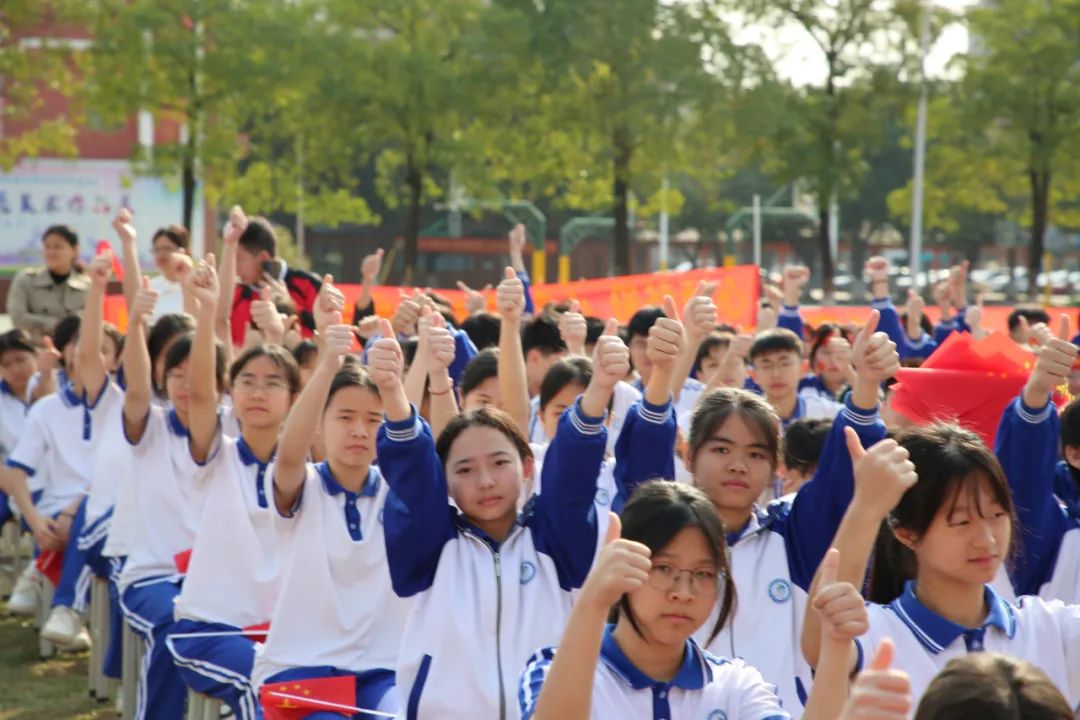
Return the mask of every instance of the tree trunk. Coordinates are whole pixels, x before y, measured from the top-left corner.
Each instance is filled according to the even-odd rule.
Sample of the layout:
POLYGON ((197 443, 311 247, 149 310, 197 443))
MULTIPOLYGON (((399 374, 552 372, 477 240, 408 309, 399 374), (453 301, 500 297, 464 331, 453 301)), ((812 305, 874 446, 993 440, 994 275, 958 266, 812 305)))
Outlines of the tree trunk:
POLYGON ((418 261, 418 240, 420 229, 423 175, 413 156, 409 154, 407 158, 406 173, 406 183, 408 190, 408 200, 406 218, 404 257, 403 285, 412 285, 414 277, 418 275, 416 266, 418 261))
MULTIPOLYGON (((189 232, 193 232, 193 217, 197 182, 195 170, 194 147, 194 137, 189 135, 188 147, 184 154, 182 173, 183 214, 181 223, 189 232)), ((209 239, 205 251, 211 250, 209 239)))
POLYGON ((613 135, 614 157, 614 177, 613 188, 614 210, 614 275, 629 275, 632 271, 630 247, 631 243, 629 223, 629 167, 632 152, 626 129, 617 127, 613 135))
POLYGON ((1045 236, 1048 218, 1048 210, 1050 187, 1050 172, 1046 170, 1030 170, 1029 175, 1032 197, 1032 216, 1031 237, 1028 260, 1029 300, 1037 297, 1039 291, 1038 276, 1042 268, 1042 257, 1044 252, 1045 236))
POLYGON ((828 198, 820 199, 818 211, 819 215, 818 252, 821 259, 821 283, 826 299, 832 298, 833 290, 833 277, 834 273, 833 260, 831 253, 829 233, 830 208, 828 198))

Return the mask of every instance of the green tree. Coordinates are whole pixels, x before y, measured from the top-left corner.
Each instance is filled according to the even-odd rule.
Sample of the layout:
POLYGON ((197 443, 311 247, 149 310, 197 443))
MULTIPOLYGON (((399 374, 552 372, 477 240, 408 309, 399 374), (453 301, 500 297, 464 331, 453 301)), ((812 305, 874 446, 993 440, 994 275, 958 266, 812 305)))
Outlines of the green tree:
POLYGON ((58 41, 30 45, 19 41, 23 35, 35 35, 36 28, 67 23, 78 24, 90 16, 90 4, 84 0, 59 0, 47 3, 36 0, 5 0, 0 6, 0 77, 3 81, 0 109, 0 169, 9 170, 22 158, 46 155, 73 155, 75 151, 75 127, 82 119, 81 107, 74 96, 81 74, 82 54, 67 43, 58 41), (43 107, 42 90, 59 93, 70 98, 67 116, 49 118, 32 126, 28 123, 34 112, 43 107))
POLYGON ((966 61, 962 98, 966 122, 987 132, 992 156, 1014 169, 1028 184, 1029 202, 1026 223, 1031 229, 1027 266, 1032 290, 1041 265, 1046 231, 1049 223, 1076 226, 1080 220, 1057 201, 1062 197, 1055 189, 1076 184, 1076 167, 1080 152, 1080 0, 998 0, 991 5, 970 9, 968 17, 975 48, 966 61))

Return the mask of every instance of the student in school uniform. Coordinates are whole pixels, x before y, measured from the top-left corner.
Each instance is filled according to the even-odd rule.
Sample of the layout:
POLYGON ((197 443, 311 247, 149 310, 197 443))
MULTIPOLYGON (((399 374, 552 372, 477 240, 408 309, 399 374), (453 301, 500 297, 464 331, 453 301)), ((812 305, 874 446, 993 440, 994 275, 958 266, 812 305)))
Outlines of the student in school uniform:
MULTIPOLYGON (((88 645, 88 634, 73 606, 79 605, 80 580, 87 557, 79 550, 77 540, 84 526, 86 497, 89 490, 94 458, 100 441, 100 422, 121 399, 121 391, 101 369, 115 364, 115 359, 103 357, 102 329, 90 312, 86 318, 92 321, 80 328, 77 342, 66 344, 64 363, 69 375, 61 392, 36 404, 29 415, 26 431, 7 460, 7 466, 15 472, 7 474, 8 489, 33 532, 39 549, 55 551, 62 556, 62 568, 49 617, 42 629, 43 637, 66 648, 81 649, 88 645), (34 504, 27 481, 40 468, 45 469, 45 485, 40 499, 34 504), (77 437, 71 431, 72 427, 82 429, 77 437)), ((111 258, 103 254, 92 262, 90 297, 101 297, 109 277, 111 258)))
POLYGON ((1059 337, 1051 339, 1041 348, 1036 366, 1021 395, 1005 408, 995 440, 995 453, 1005 473, 1017 510, 1018 525, 1022 529, 1021 552, 1009 572, 1017 595, 1036 595, 1046 600, 1061 600, 1067 603, 1080 603, 1080 521, 1054 493, 1059 453, 1060 430, 1057 408, 1051 401, 1051 394, 1065 380, 1077 356, 1077 348, 1069 341, 1068 320, 1062 315, 1063 326, 1059 337))
POLYGON ((169 628, 166 644, 188 688, 226 701, 238 718, 249 719, 259 715, 257 694, 251 680, 256 641, 262 642, 279 591, 288 534, 277 532, 270 470, 280 429, 299 390, 299 371, 292 354, 279 345, 260 345, 244 351, 230 367, 229 378, 234 411, 242 431, 236 439, 223 434, 214 387, 214 350, 213 323, 220 288, 212 262, 202 261, 189 282, 191 291, 200 304, 191 362, 190 431, 189 439, 192 457, 201 467, 205 489, 202 511, 184 582, 175 604, 176 622, 169 628))
POLYGON ((380 468, 392 491, 384 515, 388 562, 395 593, 416 600, 402 640, 396 676, 405 718, 518 718, 514 687, 523 659, 536 648, 556 642, 569 611, 572 593, 580 587, 593 561, 601 527, 593 500, 606 442, 603 418, 614 384, 630 370, 628 352, 619 338, 605 335, 597 344, 593 381, 576 405, 562 416, 560 427, 544 461, 544 492, 516 511, 522 485, 532 472, 532 452, 523 434, 504 412, 484 409, 457 417, 449 423, 436 444, 427 426, 408 403, 401 382, 401 352, 395 340, 381 339, 369 352, 369 372, 381 391, 386 418, 376 442, 380 468), (447 624, 448 613, 457 619, 447 624))
POLYGON ((1062 459, 1057 464, 1055 469, 1054 492, 1058 499, 1065 505, 1071 516, 1080 519, 1080 398, 1075 398, 1063 408, 1060 415, 1062 459))
MULTIPOLYGON (((991 585, 1012 553, 1017 533, 1015 508, 1002 466, 977 435, 954 424, 937 423, 905 431, 895 440, 884 440, 867 450, 848 432, 849 449, 855 468, 855 494, 833 542, 843 559, 836 577, 841 581, 861 583, 873 551, 868 631, 856 640, 856 658, 850 670, 861 670, 862 659, 874 657, 886 637, 895 644, 896 665, 909 675, 913 702, 919 702, 936 675, 954 658, 982 651, 1003 653, 1035 664, 1046 673, 1074 708, 1080 706, 1080 606, 1028 596, 1009 603, 991 585)), ((816 613, 808 611, 801 643, 810 664, 817 663, 816 613)))
MULTIPOLYGON (((292 525, 291 549, 285 562, 282 587, 271 617, 270 632, 254 666, 253 684, 261 689, 264 708, 290 704, 269 694, 278 686, 296 696, 296 681, 330 678, 348 679, 355 688, 348 701, 361 708, 393 713, 400 709, 393 681, 398 649, 412 603, 395 595, 390 583, 382 524, 390 488, 374 463, 376 434, 382 423, 382 403, 377 389, 355 357, 347 355, 353 339, 351 327, 340 324, 340 309, 334 310, 334 324, 327 326, 320 322, 317 302, 316 323, 320 327, 322 350, 312 378, 290 413, 281 436, 273 473, 274 502, 282 525, 292 525), (306 459, 318 428, 323 434, 327 460, 314 465, 306 459)), ((330 710, 305 715, 309 720, 341 717, 330 710)), ((449 331, 442 327, 452 349, 449 331)))
MULTIPOLYGON (((727 558, 724 529, 708 498, 698 489, 658 480, 639 486, 620 518, 612 517, 606 544, 576 602, 558 648, 543 648, 531 657, 520 677, 519 701, 522 717, 528 720, 558 720, 568 718, 614 719, 721 718, 728 720, 782 720, 790 717, 770 684, 745 660, 717 657, 705 651, 692 636, 697 630, 714 636, 736 611, 736 592, 727 558)), ((834 720, 842 705, 852 637, 865 628, 866 609, 854 586, 824 588, 832 595, 826 655, 834 656, 831 669, 826 662, 803 718, 834 720)))
POLYGON ((815 475, 794 495, 761 507, 756 502, 772 481, 779 461, 780 422, 774 410, 759 395, 738 389, 715 389, 703 397, 690 432, 687 457, 694 484, 706 492, 727 528, 735 584, 740 596, 740 608, 731 624, 714 638, 698 638, 715 655, 744 658, 777 687, 785 708, 794 717, 800 716, 811 682, 809 670, 797 647, 811 580, 844 513, 853 490, 850 460, 843 441, 845 428, 852 428, 869 443, 884 437, 886 431, 877 414, 877 393, 880 382, 894 373, 899 365, 894 345, 874 329, 875 312, 855 345, 856 380, 845 408, 837 416, 825 444, 815 475))
POLYGON ((750 348, 749 359, 754 369, 754 379, 762 394, 780 417, 784 427, 796 420, 804 418, 835 417, 844 406, 815 394, 800 393, 799 388, 803 355, 802 342, 789 330, 780 328, 759 333, 750 348))

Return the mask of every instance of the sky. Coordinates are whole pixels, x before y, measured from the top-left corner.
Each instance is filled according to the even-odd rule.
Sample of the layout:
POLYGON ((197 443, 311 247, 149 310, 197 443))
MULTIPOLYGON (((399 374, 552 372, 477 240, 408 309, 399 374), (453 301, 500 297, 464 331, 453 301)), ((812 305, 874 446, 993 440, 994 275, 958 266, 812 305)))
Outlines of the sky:
MULTIPOLYGON (((768 55, 773 59, 780 74, 797 85, 820 84, 825 78, 825 66, 820 49, 801 27, 791 24, 786 26, 762 28, 747 28, 736 34, 740 40, 750 42, 768 37, 768 42, 762 43, 768 55)), ((947 28, 931 47, 927 61, 927 76, 936 77, 942 75, 948 62, 954 55, 966 52, 968 48, 968 34, 966 28, 959 24, 954 24, 947 28)), ((977 0, 930 0, 938 7, 958 11, 975 4, 977 0)))

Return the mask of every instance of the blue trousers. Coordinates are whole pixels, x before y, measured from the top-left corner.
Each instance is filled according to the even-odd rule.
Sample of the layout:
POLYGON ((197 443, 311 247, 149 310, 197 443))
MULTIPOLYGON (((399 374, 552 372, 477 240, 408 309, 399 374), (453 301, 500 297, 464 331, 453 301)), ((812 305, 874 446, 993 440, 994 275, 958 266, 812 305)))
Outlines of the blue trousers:
MULTIPOLYGON (((359 708, 391 713, 397 713, 400 709, 395 690, 395 671, 382 669, 356 673, 338 668, 323 666, 292 668, 275 674, 267 678, 264 684, 270 684, 296 680, 315 679, 353 675, 357 678, 355 706, 359 708)), ((320 711, 304 716, 305 720, 339 720, 347 715, 331 711, 320 711)), ((349 716, 361 720, 379 720, 378 716, 363 713, 349 716)))
POLYGON ((129 625, 145 642, 145 653, 140 667, 135 720, 184 720, 186 687, 166 645, 167 636, 174 624, 174 601, 180 591, 180 582, 167 578, 144 580, 127 588, 120 598, 125 619, 129 625))
POLYGON ((122 678, 122 631, 124 619, 121 607, 117 582, 122 571, 126 558, 111 558, 112 569, 109 581, 110 620, 110 635, 108 647, 103 657, 103 674, 108 677, 118 679, 122 678))
POLYGON ((230 625, 181 619, 174 624, 167 640, 167 645, 184 682, 194 691, 217 698, 229 705, 238 720, 258 720, 262 715, 257 693, 250 681, 255 658, 255 641, 241 634, 215 637, 183 637, 190 633, 239 633, 241 629, 230 625))
POLYGON ((81 610, 86 606, 92 576, 108 579, 112 569, 110 560, 102 555, 109 527, 111 523, 111 510, 90 525, 86 526, 86 498, 79 505, 69 530, 68 541, 64 549, 61 576, 54 593, 53 607, 63 606, 81 610))
POLYGON ((0 526, 1 526, 13 518, 13 514, 10 508, 8 495, 0 491, 0 526))

